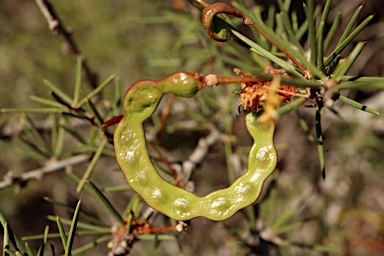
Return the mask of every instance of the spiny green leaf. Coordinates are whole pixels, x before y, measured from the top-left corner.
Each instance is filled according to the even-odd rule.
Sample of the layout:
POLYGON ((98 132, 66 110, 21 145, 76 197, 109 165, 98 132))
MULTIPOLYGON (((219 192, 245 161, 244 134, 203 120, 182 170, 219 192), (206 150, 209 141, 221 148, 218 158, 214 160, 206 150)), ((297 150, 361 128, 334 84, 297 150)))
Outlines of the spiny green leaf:
MULTIPOLYGON (((289 11, 290 6, 285 3, 284 4, 282 0, 279 0, 277 1, 281 11, 282 24, 284 25, 285 30, 287 33, 289 37, 289 41, 298 48, 301 53, 303 53, 305 52, 302 46, 297 38, 292 26, 292 22, 289 18, 288 13, 289 15, 289 11)), ((268 27, 273 28, 273 26, 269 26, 267 23, 268 27)))
POLYGON ((111 203, 105 196, 92 182, 88 181, 87 184, 88 184, 90 189, 97 195, 97 197, 101 203, 102 203, 115 219, 117 221, 123 226, 125 225, 125 222, 121 215, 115 208, 111 203))
POLYGON ((324 74, 314 65, 307 60, 305 56, 296 49, 291 43, 284 40, 278 35, 270 28, 266 26, 262 20, 257 18, 253 16, 251 12, 244 7, 235 2, 234 5, 238 9, 249 18, 251 19, 254 24, 254 27, 258 27, 262 31, 281 48, 291 55, 299 62, 307 68, 313 75, 318 77, 322 79, 326 78, 324 74))
POLYGON ((345 47, 349 45, 352 41, 368 24, 372 19, 374 16, 375 15, 370 15, 344 40, 340 43, 326 59, 324 63, 324 66, 328 66, 336 57, 339 54, 345 49, 345 47))
POLYGON ((363 7, 363 3, 355 12, 348 24, 341 37, 337 45, 338 46, 346 39, 357 19, 359 14, 361 11, 363 7))
MULTIPOLYGON (((59 124, 57 128, 55 128, 55 129, 59 130, 57 132, 57 136, 54 137, 56 138, 52 141, 53 145, 54 155, 57 157, 61 157, 63 151, 65 140, 65 129, 64 127, 65 123, 65 119, 62 117, 60 117, 58 121, 59 124)), ((51 122, 57 124, 55 123, 57 122, 53 121, 51 122)), ((55 127, 51 127, 53 128, 55 127)))
POLYGON ((275 216, 276 209, 277 203, 277 191, 276 189, 272 189, 271 191, 268 199, 266 209, 267 207, 267 222, 270 227, 273 224, 275 216))
POLYGON ((320 69, 320 70, 324 71, 324 40, 323 35, 324 31, 324 27, 328 17, 332 1, 333 0, 327 0, 325 5, 321 19, 319 25, 316 36, 318 54, 317 52, 317 60, 318 66, 320 69))
POLYGON ((76 130, 72 127, 67 125, 64 125, 63 128, 74 138, 80 143, 84 145, 87 145, 87 142, 81 134, 76 130))
POLYGON ((64 111, 63 105, 55 101, 39 97, 32 95, 31 94, 30 99, 38 103, 46 105, 57 108, 63 108, 64 111))
POLYGON ((287 232, 291 231, 291 230, 301 226, 302 224, 303 226, 303 222, 296 222, 288 224, 287 224, 283 226, 279 227, 279 229, 275 232, 277 236, 278 235, 283 234, 287 232))
MULTIPOLYGON (((7 142, 7 146, 12 148, 31 158, 43 161, 43 160, 47 160, 48 156, 47 156, 43 154, 39 151, 38 150, 35 145, 32 144, 28 141, 19 136, 16 140, 25 143, 25 145, 29 148, 25 148, 18 145, 20 143, 15 143, 14 141, 10 142, 7 142)), ((2 143, 1 140, 0 143, 2 143)))
MULTIPOLYGON (((89 231, 98 232, 110 232, 110 229, 106 227, 101 227, 96 225, 83 223, 78 221, 77 223, 77 227, 80 228, 85 229, 89 231)), ((61 220, 62 224, 66 225, 70 225, 72 224, 72 220, 65 219, 61 218, 61 220)), ((47 219, 51 221, 56 222, 56 216, 49 215, 48 217, 47 215, 47 219)), ((24 239, 25 241, 25 238, 24 239)))
POLYGON ((323 36, 321 32, 322 32, 328 17, 330 11, 331 3, 332 5, 332 0, 327 0, 323 9, 323 11, 321 19, 318 28, 316 37, 318 41, 319 40, 323 39, 323 36))
POLYGON ((331 43, 334 38, 341 21, 341 13, 342 12, 338 11, 336 16, 326 37, 324 41, 324 52, 327 52, 331 43))
POLYGON ((31 138, 35 144, 39 147, 39 149, 47 155, 52 155, 52 150, 48 142, 37 128, 35 124, 31 118, 27 115, 25 115, 25 119, 28 124, 28 128, 26 125, 24 131, 26 132, 24 133, 29 133, 31 134, 31 138))
POLYGON ((339 249, 332 246, 322 245, 320 245, 312 243, 307 243, 292 241, 288 240, 284 240, 283 245, 286 246, 294 246, 296 247, 309 249, 322 252, 328 252, 332 253, 340 254, 340 250, 339 249))
POLYGON ((271 226, 271 229, 276 233, 278 233, 283 226, 294 216, 296 212, 294 209, 290 209, 285 211, 278 217, 276 221, 275 220, 271 226))
POLYGON ((138 215, 134 215, 138 213, 139 213, 139 209, 138 205, 140 204, 141 200, 141 198, 136 194, 134 194, 129 201, 126 207, 123 212, 122 216, 125 218, 130 215, 136 216, 138 215))
POLYGON ((34 252, 27 242, 25 242, 25 247, 28 254, 28 256, 35 256, 35 253, 34 252))
POLYGON ((11 250, 7 248, 5 248, 3 252, 3 255, 6 256, 10 255, 11 256, 17 256, 16 253, 11 250))
POLYGON ((65 233, 63 225, 59 216, 56 216, 56 221, 59 231, 63 247, 65 248, 65 247, 67 243, 67 235, 65 233))
POLYGON ((98 161, 101 156, 105 146, 107 145, 107 139, 103 139, 100 144, 85 172, 81 180, 80 181, 76 190, 78 192, 80 192, 85 183, 90 177, 98 161))
POLYGON ((318 50, 317 51, 316 34, 315 26, 314 5, 314 1, 312 0, 307 0, 305 5, 303 1, 303 4, 304 8, 306 15, 306 16, 308 23, 308 34, 309 42, 311 53, 310 62, 314 65, 316 66, 318 50))
POLYGON ((81 57, 79 57, 77 58, 76 69, 76 78, 74 90, 74 95, 73 102, 75 106, 78 103, 80 92, 82 80, 82 61, 81 57))
POLYGON ((291 102, 277 109, 276 112, 280 115, 287 113, 295 109, 300 105, 304 103, 307 99, 305 98, 298 98, 291 101, 291 102))
POLYGON ((316 132, 317 142, 318 154, 320 166, 321 173, 324 180, 325 180, 326 176, 325 165, 324 151, 323 140, 323 136, 321 124, 321 113, 323 110, 323 104, 318 99, 316 102, 316 109, 315 122, 316 132))
MULTIPOLYGON (((93 223, 102 227, 108 227, 108 225, 104 223, 100 220, 99 219, 92 216, 83 212, 80 212, 80 217, 81 215, 82 219, 85 219, 93 223)), ((48 197, 44 197, 43 199, 55 205, 56 206, 61 207, 65 209, 70 212, 74 212, 74 209, 71 207, 65 204, 53 199, 48 197)))
POLYGON ((296 111, 297 114, 299 119, 299 123, 304 132, 306 133, 307 137, 310 142, 314 142, 315 140, 313 136, 310 132, 310 129, 307 123, 307 122, 300 113, 300 111, 296 111))
POLYGON ((71 254, 73 242, 75 237, 75 233, 79 216, 81 202, 81 198, 78 202, 74 212, 74 216, 73 216, 69 232, 67 240, 67 243, 65 247, 65 256, 70 256, 71 254))
POLYGON ((253 232, 257 232, 257 224, 255 211, 253 207, 254 206, 249 206, 251 207, 247 207, 246 210, 249 224, 248 224, 251 231, 253 232))
POLYGON ((347 58, 341 60, 338 65, 335 69, 332 75, 332 78, 337 82, 338 82, 342 79, 340 78, 345 75, 357 58, 361 52, 365 44, 365 42, 359 42, 354 48, 350 54, 347 58))
POLYGON ((117 116, 122 114, 121 101, 122 98, 121 91, 120 77, 118 76, 116 76, 115 79, 115 87, 114 105, 114 116, 117 116), (117 112, 115 110, 119 110, 121 111, 117 112))
POLYGON ((99 112, 92 101, 91 100, 87 100, 86 102, 87 104, 90 108, 92 112, 96 118, 96 119, 99 123, 100 126, 102 126, 104 122, 104 121, 99 112))
MULTIPOLYGON (((88 236, 103 235, 107 234, 111 235, 111 231, 110 229, 106 229, 104 230, 100 230, 82 231, 76 231, 76 236, 88 236)), ((43 239, 44 235, 42 234, 38 235, 35 235, 23 237, 22 240, 25 241, 38 240, 43 239)), ((59 233, 50 233, 52 234, 48 234, 47 238, 50 239, 61 238, 61 234, 59 233)), ((65 232, 66 236, 68 236, 69 232, 65 232)), ((68 225, 70 225, 71 221, 70 220, 68 225)))
MULTIPOLYGON (((43 151, 33 140, 31 141, 26 138, 19 136, 18 139, 24 143, 30 150, 25 149, 21 149, 23 153, 32 157, 36 159, 39 159, 46 160, 50 158, 50 154, 43 151)), ((28 136, 31 136, 27 134, 30 132, 26 132, 24 133, 28 136)))
POLYGON ((72 250, 72 255, 77 255, 86 252, 86 251, 91 249, 111 239, 111 237, 110 235, 106 235, 104 236, 103 236, 94 240, 94 241, 88 243, 74 250, 72 250))
POLYGON ((73 102, 71 98, 64 92, 58 87, 49 81, 47 80, 43 80, 44 84, 48 86, 52 91, 55 95, 56 95, 64 102, 68 105, 71 106, 73 102))
POLYGON ((0 112, 7 113, 33 113, 38 114, 55 113, 60 113, 64 110, 63 109, 55 108, 4 108, 0 110, 2 111, 0 112))
POLYGON ((352 82, 350 82, 340 83, 339 85, 335 86, 330 90, 335 93, 336 93, 343 89, 360 90, 383 90, 384 88, 384 82, 382 79, 374 77, 370 78, 371 77, 365 77, 361 78, 355 77, 351 77, 348 80, 349 76, 345 76, 345 77, 341 79, 344 79, 352 82))
POLYGON ((43 256, 44 254, 45 249, 47 242, 49 230, 49 226, 46 226, 45 230, 44 228, 43 239, 41 246, 39 248, 37 255, 39 256, 43 256))
POLYGON ((302 75, 298 72, 295 69, 291 64, 275 56, 260 46, 244 36, 236 31, 233 30, 232 33, 236 35, 238 38, 251 47, 251 50, 264 57, 275 63, 286 70, 288 72, 298 77, 302 77, 302 75))
POLYGON ((339 95, 338 99, 342 102, 348 105, 366 112, 376 115, 380 115, 380 112, 377 111, 373 109, 368 107, 365 105, 348 98, 342 95, 339 95))
POLYGON ((295 30, 295 36, 298 41, 302 40, 302 39, 304 35, 308 30, 308 22, 309 21, 305 20, 303 22, 297 30, 296 32, 295 30))
POLYGON ((380 82, 384 84, 384 77, 366 77, 348 76, 344 76, 340 78, 342 79, 340 80, 348 81, 365 82, 372 82, 372 83, 376 82, 380 82))
MULTIPOLYGON (((261 46, 265 49, 269 49, 271 46, 270 42, 264 37, 261 34, 254 30, 251 30, 252 32, 253 37, 255 42, 261 46)), ((262 8, 261 6, 257 6, 253 8, 253 14, 257 17, 261 18, 262 16, 262 8)))
POLYGON ((160 241, 167 240, 175 240, 175 236, 162 234, 141 234, 143 235, 138 235, 137 238, 141 240, 151 240, 149 241, 156 240, 162 240, 160 241))
POLYGON ((8 229, 8 225, 5 221, 5 223, 3 223, 3 233, 4 231, 3 240, 3 256, 6 256, 7 255, 5 251, 6 249, 10 249, 10 244, 8 229))
POLYGON ((76 107, 79 108, 86 103, 87 100, 91 99, 98 94, 109 84, 116 78, 116 75, 111 75, 102 83, 90 93, 86 96, 78 103, 76 107))

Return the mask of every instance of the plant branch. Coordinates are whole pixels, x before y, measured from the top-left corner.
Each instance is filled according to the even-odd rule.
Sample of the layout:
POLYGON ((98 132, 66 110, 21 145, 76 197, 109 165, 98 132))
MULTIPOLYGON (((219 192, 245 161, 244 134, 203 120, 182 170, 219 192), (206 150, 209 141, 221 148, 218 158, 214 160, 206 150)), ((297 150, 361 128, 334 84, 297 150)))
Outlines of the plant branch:
POLYGON ((91 155, 87 154, 78 155, 59 161, 55 161, 49 162, 49 164, 43 167, 29 171, 19 176, 15 176, 12 171, 7 172, 4 176, 3 181, 0 181, 0 190, 10 187, 14 185, 25 186, 29 180, 40 180, 43 176, 57 172, 63 170, 67 167, 81 164, 89 161, 91 155))
POLYGON ((38 7, 41 12, 45 18, 48 24, 50 30, 55 34, 62 36, 71 53, 78 58, 82 58, 82 66, 85 78, 89 84, 92 88, 96 88, 98 83, 97 81, 97 77, 96 73, 91 70, 89 66, 85 60, 85 57, 74 40, 71 33, 63 26, 61 21, 58 16, 54 10, 52 5, 46 0, 35 0, 38 7))

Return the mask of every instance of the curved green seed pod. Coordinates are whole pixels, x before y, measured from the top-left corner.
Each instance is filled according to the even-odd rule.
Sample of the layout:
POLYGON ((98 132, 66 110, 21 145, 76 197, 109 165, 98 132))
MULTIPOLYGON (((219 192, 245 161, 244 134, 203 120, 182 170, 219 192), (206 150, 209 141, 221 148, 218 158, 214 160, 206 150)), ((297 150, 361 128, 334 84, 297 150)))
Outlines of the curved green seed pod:
POLYGON ((240 11, 233 7, 223 3, 218 2, 209 5, 204 8, 202 12, 202 23, 204 28, 207 32, 210 37, 216 41, 223 42, 227 41, 231 38, 232 34, 231 29, 234 29, 231 20, 224 16, 218 16, 218 14, 228 14, 233 15, 240 18, 244 18, 240 11))
POLYGON ((255 202, 260 195, 264 181, 273 171, 276 165, 277 157, 273 142, 274 123, 262 124, 257 121, 255 113, 249 112, 246 116, 246 125, 254 141, 249 157, 249 163, 248 171, 234 182, 230 187, 215 191, 203 197, 196 196, 192 193, 168 183, 158 173, 152 164, 147 150, 143 127, 143 121, 153 114, 164 94, 171 93, 183 97, 192 97, 203 87, 200 76, 187 73, 175 73, 162 80, 156 81, 151 80, 139 81, 130 87, 124 97, 124 116, 116 128, 114 135, 116 158, 129 184, 151 207, 176 220, 186 220, 201 216, 217 221, 226 219, 232 216, 241 209, 255 202))

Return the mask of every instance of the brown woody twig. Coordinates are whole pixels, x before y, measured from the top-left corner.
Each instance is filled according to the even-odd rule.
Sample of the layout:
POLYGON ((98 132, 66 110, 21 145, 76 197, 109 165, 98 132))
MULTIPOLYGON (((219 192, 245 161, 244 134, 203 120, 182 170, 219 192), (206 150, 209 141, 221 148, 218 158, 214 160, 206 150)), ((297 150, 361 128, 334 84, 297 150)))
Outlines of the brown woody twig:
POLYGON ((58 16, 54 10, 52 5, 46 0, 35 0, 38 7, 48 23, 49 29, 55 34, 62 36, 70 52, 77 57, 82 59, 82 64, 84 75, 89 84, 92 88, 96 88, 98 83, 97 80, 97 76, 95 72, 91 71, 86 61, 85 62, 85 57, 83 53, 82 53, 77 45, 74 40, 71 33, 66 30, 62 24, 62 23, 58 16))
POLYGON ((14 185, 24 186, 30 180, 40 180, 43 176, 59 171, 63 170, 67 167, 81 164, 82 163, 88 162, 91 156, 88 154, 77 155, 60 161, 55 161, 52 163, 40 168, 24 173, 19 176, 15 176, 12 171, 7 172, 4 176, 3 181, 0 181, 0 190, 10 187, 14 185))

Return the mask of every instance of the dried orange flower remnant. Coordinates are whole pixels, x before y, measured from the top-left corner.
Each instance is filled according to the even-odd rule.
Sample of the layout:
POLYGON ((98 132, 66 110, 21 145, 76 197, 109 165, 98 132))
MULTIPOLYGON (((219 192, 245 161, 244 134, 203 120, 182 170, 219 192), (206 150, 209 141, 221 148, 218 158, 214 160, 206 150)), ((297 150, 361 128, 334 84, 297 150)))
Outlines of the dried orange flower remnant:
MULTIPOLYGON (((250 82, 246 83, 242 83, 242 86, 240 94, 241 105, 243 106, 244 110, 251 110, 257 112, 262 108, 267 97, 268 90, 275 90, 278 94, 280 102, 289 102, 293 96, 298 94, 298 88, 296 87, 284 84, 280 84, 280 87, 277 89, 271 89, 271 81, 263 81, 265 82, 252 83, 250 82)), ((270 68, 265 72, 269 75, 275 75, 283 77, 290 77, 287 73, 277 69, 270 68)), ((243 73, 240 69, 235 69, 235 73, 239 74, 243 77, 252 77, 251 75, 243 73)))

